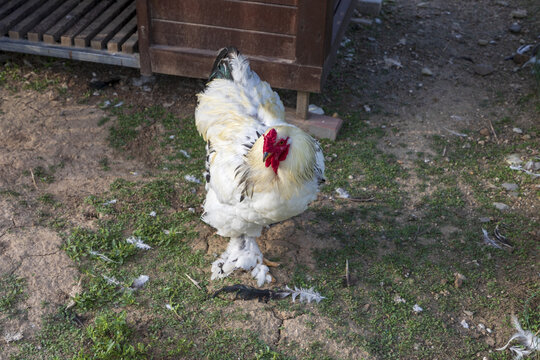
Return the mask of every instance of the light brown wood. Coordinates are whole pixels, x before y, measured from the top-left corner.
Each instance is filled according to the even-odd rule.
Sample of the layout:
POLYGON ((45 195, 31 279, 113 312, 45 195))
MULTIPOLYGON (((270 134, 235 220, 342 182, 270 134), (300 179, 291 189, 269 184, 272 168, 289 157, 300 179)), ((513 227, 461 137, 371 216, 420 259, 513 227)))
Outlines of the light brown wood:
POLYGON ((108 41, 107 46, 107 50, 111 52, 120 52, 122 44, 136 32, 137 28, 137 18, 133 17, 120 31, 118 31, 114 37, 108 41))
POLYGON ((111 22, 128 4, 132 0, 118 0, 110 6, 99 16, 95 19, 75 37, 74 42, 75 46, 80 47, 87 47, 96 34, 97 34, 111 22))
POLYGON ((131 54, 137 51, 138 49, 138 33, 136 32, 130 36, 121 46, 123 54, 124 53, 131 54))
POLYGON ((113 0, 103 0, 98 2, 96 6, 92 8, 89 12, 83 15, 75 24, 65 31, 60 37, 61 45, 66 46, 73 46, 73 42, 74 38, 106 9, 110 4, 113 0))
POLYGON ((98 0, 85 0, 80 3, 72 10, 65 17, 65 18, 58 22, 51 28, 46 31, 43 35, 44 42, 51 44, 55 44, 60 40, 60 36, 68 29, 72 26, 89 11, 91 10, 98 0))
POLYGON ((95 36, 91 41, 91 47, 98 50, 105 48, 108 41, 110 39, 127 23, 130 19, 135 17, 135 4, 136 3, 132 2, 119 14, 115 17, 101 30, 95 36))
POLYGON ((297 116, 301 119, 305 119, 304 120, 308 118, 309 96, 309 92, 299 91, 297 93, 296 112, 297 116))

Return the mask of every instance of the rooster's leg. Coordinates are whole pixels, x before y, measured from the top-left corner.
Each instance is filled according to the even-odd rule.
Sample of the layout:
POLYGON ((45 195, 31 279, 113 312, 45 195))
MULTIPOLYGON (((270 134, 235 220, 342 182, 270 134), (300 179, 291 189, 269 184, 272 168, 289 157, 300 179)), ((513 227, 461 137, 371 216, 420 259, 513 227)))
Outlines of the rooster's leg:
POLYGON ((263 257, 254 237, 242 236, 241 237, 231 238, 227 249, 212 265, 212 280, 218 278, 223 278, 229 276, 235 269, 242 269, 247 271, 251 271, 252 276, 256 279, 259 286, 272 280, 267 266, 263 264, 263 257))

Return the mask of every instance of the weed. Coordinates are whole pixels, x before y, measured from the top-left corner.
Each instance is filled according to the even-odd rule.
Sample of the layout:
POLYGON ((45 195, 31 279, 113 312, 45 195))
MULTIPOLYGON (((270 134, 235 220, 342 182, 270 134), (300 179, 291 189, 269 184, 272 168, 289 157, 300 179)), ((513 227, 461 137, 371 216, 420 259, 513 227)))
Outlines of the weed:
POLYGON ((12 274, 3 274, 0 278, 0 311, 12 314, 15 310, 17 303, 25 298, 24 292, 26 285, 26 280, 22 278, 19 278, 12 274))

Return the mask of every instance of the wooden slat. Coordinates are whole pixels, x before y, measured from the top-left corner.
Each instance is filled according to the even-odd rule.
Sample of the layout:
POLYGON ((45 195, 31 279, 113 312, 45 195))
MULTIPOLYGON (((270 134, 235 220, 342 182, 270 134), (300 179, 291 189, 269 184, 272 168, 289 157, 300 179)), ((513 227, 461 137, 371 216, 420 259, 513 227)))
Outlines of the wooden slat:
MULTIPOLYGON (((262 57, 250 57, 250 63, 253 70, 258 73, 261 79, 268 81, 273 87, 313 92, 321 92, 321 76, 322 68, 314 66, 304 66, 278 59, 274 60, 262 57)), ((207 78, 209 74, 216 55, 216 51, 205 51, 193 49, 172 48, 165 46, 151 46, 149 51, 152 67, 152 71, 158 73, 199 78, 207 78)))
POLYGON ((251 0, 251 2, 268 4, 272 4, 290 6, 295 6, 298 4, 298 0, 251 0))
POLYGON ((57 8, 37 25, 30 31, 29 31, 27 36, 30 41, 41 41, 44 32, 51 28, 56 22, 62 18, 72 9, 78 4, 78 0, 68 0, 63 2, 61 6, 57 8))
POLYGON ((76 46, 81 47, 85 47, 89 45, 90 41, 94 36, 120 13, 127 5, 132 0, 119 0, 115 2, 109 7, 97 18, 90 23, 83 31, 76 36, 74 42, 76 46))
POLYGON ((6 34, 9 29, 20 21, 26 16, 31 13, 43 3, 46 1, 44 0, 30 0, 19 7, 3 19, 0 22, 0 36, 6 34))
POLYGON ((137 27, 137 18, 133 17, 112 39, 108 41, 107 46, 107 50, 113 52, 117 52, 121 51, 122 45, 129 38, 136 33, 137 27))
POLYGON ((301 64, 316 66, 322 66, 329 46, 329 36, 326 35, 331 29, 333 10, 332 6, 333 4, 331 0, 299 0, 298 9, 298 23, 296 49, 296 53, 297 61, 301 64))
POLYGON ((95 36, 91 41, 91 47, 95 49, 102 49, 106 47, 107 41, 111 39, 129 20, 135 16, 135 3, 133 2, 110 22, 101 30, 95 36))
POLYGON ((0 19, 4 18, 6 16, 13 11, 14 11, 15 8, 21 5, 21 1, 19 0, 12 0, 0 6, 0 19))
POLYGON ((72 10, 66 15, 62 21, 60 21, 47 31, 43 34, 43 38, 44 42, 48 43, 53 44, 59 41, 62 34, 68 29, 72 26, 85 14, 95 5, 98 0, 85 0, 80 3, 72 10))
POLYGON ((54 9, 61 4, 63 0, 48 0, 47 2, 35 11, 19 22, 8 31, 9 37, 15 39, 23 39, 27 32, 37 24, 45 17, 54 9))
POLYGON ((150 26, 150 16, 148 0, 136 0, 137 15, 138 31, 138 45, 140 57, 140 69, 141 75, 146 76, 150 76, 152 73, 151 61, 149 51, 151 27, 150 26))
POLYGON ((106 9, 113 0, 107 0, 105 1, 101 1, 93 8, 80 19, 70 28, 63 33, 60 37, 61 45, 66 46, 72 46, 74 38, 106 9))
POLYGON ((296 8, 262 3, 246 2, 223 0, 150 0, 151 19, 168 20, 196 24, 217 26, 229 28, 267 32, 292 35, 296 33, 296 8))
POLYGON ((152 25, 151 36, 153 44, 177 47, 195 48, 216 51, 224 46, 233 44, 245 54, 265 56, 288 59, 295 59, 295 38, 291 36, 215 27, 205 25, 201 25, 171 22, 158 20, 153 20, 152 25))
POLYGON ((138 47, 138 33, 136 32, 130 36, 122 45, 122 51, 123 53, 132 54, 137 51, 138 47))

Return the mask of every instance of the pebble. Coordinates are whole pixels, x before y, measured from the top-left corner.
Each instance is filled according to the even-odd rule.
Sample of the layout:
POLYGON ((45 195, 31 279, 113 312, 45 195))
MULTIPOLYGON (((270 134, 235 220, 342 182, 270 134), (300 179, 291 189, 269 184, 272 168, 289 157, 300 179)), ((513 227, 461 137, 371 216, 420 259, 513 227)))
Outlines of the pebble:
POLYGON ((460 324, 461 324, 462 327, 466 329, 469 329, 469 324, 463 319, 460 324))
POLYGON ((421 72, 423 76, 424 75, 429 76, 433 76, 433 72, 429 69, 430 68, 424 67, 421 72))
POLYGON ((484 46, 485 46, 489 44, 489 41, 484 39, 479 39, 477 43, 479 44, 477 45, 484 46))
POLYGON ((493 205, 493 206, 499 210, 504 211, 509 209, 509 206, 503 203, 498 202, 494 202, 493 205))
POLYGON ((514 183, 503 183, 502 186, 505 190, 509 191, 513 191, 518 190, 518 185, 514 183))
POLYGON ((511 12, 511 16, 514 18, 521 19, 527 17, 527 10, 523 9, 517 9, 511 12))
POLYGON ((527 134, 526 134, 522 136, 522 139, 525 140, 529 140, 531 139, 531 135, 527 134))
POLYGON ((512 154, 511 154, 506 157, 506 162, 511 165, 518 165, 522 163, 523 162, 521 159, 519 154, 514 154, 516 153, 512 154))
POLYGON ((521 134, 523 133, 523 130, 519 128, 515 127, 511 130, 516 133, 521 134))
POLYGON ((514 23, 508 28, 510 32, 516 34, 520 33, 522 28, 520 24, 518 23, 514 23))
POLYGON ((489 217, 480 217, 479 220, 481 223, 487 223, 491 221, 491 218, 489 217))
POLYGON ((485 136, 489 136, 490 134, 490 133, 489 129, 485 128, 483 128, 478 132, 482 135, 485 136))
POLYGON ((492 66, 488 64, 477 64, 473 66, 473 71, 477 74, 484 76, 488 75, 494 72, 495 70, 496 69, 492 66))
POLYGON ((460 288, 465 280, 466 280, 466 277, 460 273, 456 272, 455 274, 454 272, 455 279, 454 284, 455 288, 460 288))

